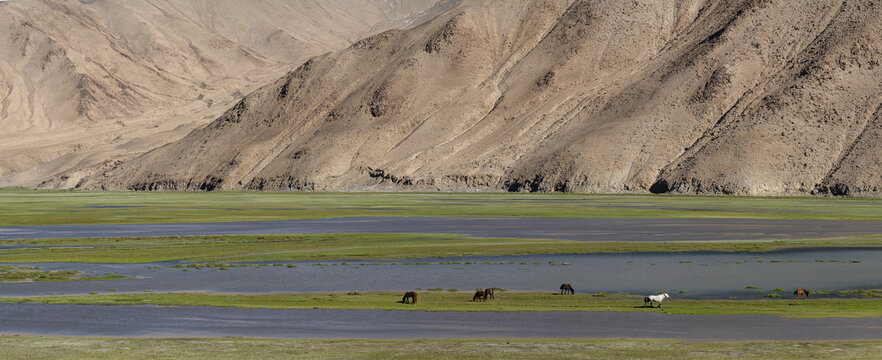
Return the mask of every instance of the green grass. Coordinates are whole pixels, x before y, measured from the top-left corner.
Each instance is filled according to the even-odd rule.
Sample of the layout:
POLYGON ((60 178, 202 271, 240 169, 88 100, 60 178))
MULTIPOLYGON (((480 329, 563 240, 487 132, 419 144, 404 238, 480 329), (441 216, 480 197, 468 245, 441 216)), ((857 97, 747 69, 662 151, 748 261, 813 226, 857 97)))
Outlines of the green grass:
POLYGON ((21 190, 13 188, 0 190, 0 226, 25 225, 149 223, 190 222, 215 222, 298 219, 359 216, 441 216, 620 218, 731 218, 754 219, 850 220, 882 220, 882 200, 859 198, 682 196, 653 195, 526 194, 506 193, 353 193, 183 192, 98 192, 21 190))
POLYGON ((51 271, 43 270, 39 267, 17 266, 0 266, 0 283, 33 282, 47 282, 70 281, 93 281, 129 278, 125 276, 117 275, 89 276, 78 271, 72 270, 51 271))
POLYGON ((249 308, 366 310, 441 311, 547 312, 554 311, 647 312, 658 312, 668 314, 713 315, 771 315, 789 318, 870 317, 882 317, 882 300, 870 298, 828 299, 815 299, 797 302, 792 299, 734 300, 703 300, 671 299, 664 302, 663 308, 643 308, 643 296, 620 294, 597 297, 590 294, 560 295, 550 292, 498 292, 494 300, 486 302, 471 302, 473 292, 419 292, 417 305, 399 303, 404 291, 398 292, 362 292, 358 295, 348 295, 344 292, 338 293, 283 293, 261 294, 195 293, 138 293, 62 296, 18 297, 3 297, 0 301, 16 303, 127 305, 206 306, 249 308))
POLYGON ((657 360, 704 359, 795 359, 809 357, 847 359, 873 359, 878 357, 882 341, 762 342, 720 343, 686 343, 682 341, 629 339, 607 340, 583 339, 480 339, 458 340, 291 340, 238 338, 178 339, 84 338, 58 337, 0 336, 0 346, 4 358, 12 360, 24 359, 180 359, 184 358, 213 359, 461 359, 653 359, 657 360))
POLYGON ((435 234, 313 234, 309 235, 263 235, 120 238, 46 239, 0 241, 0 244, 40 245, 45 247, 0 250, 0 261, 7 263, 53 262, 118 263, 144 263, 181 260, 195 262, 315 261, 374 259, 418 259, 432 257, 445 257, 573 253, 637 252, 737 251, 762 252, 795 248, 854 247, 882 247, 882 235, 878 235, 811 240, 672 242, 583 242, 564 240, 546 240, 487 238, 475 238, 459 235, 435 234))

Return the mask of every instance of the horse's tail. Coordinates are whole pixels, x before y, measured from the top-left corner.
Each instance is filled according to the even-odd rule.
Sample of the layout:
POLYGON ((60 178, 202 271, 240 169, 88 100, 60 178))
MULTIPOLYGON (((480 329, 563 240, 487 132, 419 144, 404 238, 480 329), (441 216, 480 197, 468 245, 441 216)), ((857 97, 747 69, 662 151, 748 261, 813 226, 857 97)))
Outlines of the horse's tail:
POLYGON ((412 303, 415 304, 417 303, 417 294, 415 291, 412 295, 412 303))

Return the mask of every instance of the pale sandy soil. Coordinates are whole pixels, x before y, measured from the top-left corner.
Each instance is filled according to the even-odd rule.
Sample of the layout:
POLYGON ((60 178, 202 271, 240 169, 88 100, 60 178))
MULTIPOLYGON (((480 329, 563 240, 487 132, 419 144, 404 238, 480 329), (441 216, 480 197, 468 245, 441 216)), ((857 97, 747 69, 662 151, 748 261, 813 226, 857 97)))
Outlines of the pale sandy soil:
POLYGON ((761 195, 823 193, 875 196, 882 188, 882 119, 878 110, 882 104, 882 37, 882 3, 875 1, 643 0, 639 1, 529 0, 495 1, 466 0, 427 23, 406 31, 391 31, 357 43, 353 47, 318 58, 248 96, 208 126, 194 131, 186 138, 114 168, 110 173, 86 178, 81 186, 92 189, 176 190, 346 190, 373 189, 622 192, 671 192, 761 195))
POLYGON ((309 0, 301 1, 267 0, 248 1, 228 0, 65 1, 53 0, 0 1, 0 179, 0 186, 37 184, 62 171, 53 186, 71 187, 83 176, 104 171, 124 159, 177 140, 220 115, 242 97, 313 56, 343 48, 368 35, 388 29, 412 26, 440 10, 432 7, 438 0, 309 0))

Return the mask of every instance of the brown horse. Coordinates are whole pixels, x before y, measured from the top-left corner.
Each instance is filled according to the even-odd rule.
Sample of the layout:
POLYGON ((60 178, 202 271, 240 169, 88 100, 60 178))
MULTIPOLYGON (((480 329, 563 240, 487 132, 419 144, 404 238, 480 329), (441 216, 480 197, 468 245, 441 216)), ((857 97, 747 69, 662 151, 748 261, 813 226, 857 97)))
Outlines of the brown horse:
POLYGON ((802 288, 797 288, 793 293, 796 297, 797 302, 801 299, 806 300, 809 295, 809 291, 802 288))
POLYGON ((403 300, 402 298, 402 303, 409 303, 416 304, 417 302, 417 296, 418 296, 417 292, 411 291, 409 291, 404 294, 403 300))
POLYGON ((560 286, 560 294, 573 294, 575 293, 573 288, 570 284, 566 283, 560 286))
POLYGON ((485 301, 487 300, 487 296, 484 290, 477 290, 474 295, 472 301, 479 301, 477 300, 485 301))
POLYGON ((492 300, 494 299, 494 291, 492 288, 488 288, 484 290, 484 294, 483 299, 485 301, 487 301, 489 297, 489 299, 492 300))

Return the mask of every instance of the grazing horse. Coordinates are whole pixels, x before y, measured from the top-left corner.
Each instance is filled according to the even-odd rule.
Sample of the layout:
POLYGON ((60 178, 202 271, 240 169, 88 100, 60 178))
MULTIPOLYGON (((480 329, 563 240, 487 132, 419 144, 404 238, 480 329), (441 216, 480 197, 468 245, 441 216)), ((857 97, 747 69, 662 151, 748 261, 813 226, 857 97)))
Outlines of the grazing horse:
POLYGON ((797 302, 801 299, 806 300, 809 295, 809 291, 802 288, 797 288, 793 293, 796 297, 797 302))
POLYGON ((411 291, 409 291, 405 293, 403 298, 402 299, 402 303, 409 303, 416 304, 417 302, 417 292, 411 291))
POLYGON ((477 290, 474 295, 472 301, 479 301, 477 300, 485 301, 487 300, 487 296, 484 290, 477 290))
POLYGON ((656 302, 659 303, 659 308, 661 308, 662 301, 669 296, 666 292, 661 294, 648 296, 644 298, 644 308, 648 302, 650 306, 650 308, 654 307, 652 302, 656 302))
POLYGON ((486 301, 489 299, 492 300, 494 299, 494 291, 492 288, 488 288, 484 290, 483 300, 486 301))
POLYGON ((565 294, 570 293, 568 294, 573 294, 575 293, 573 288, 570 284, 566 283, 560 286, 560 294, 565 294))

